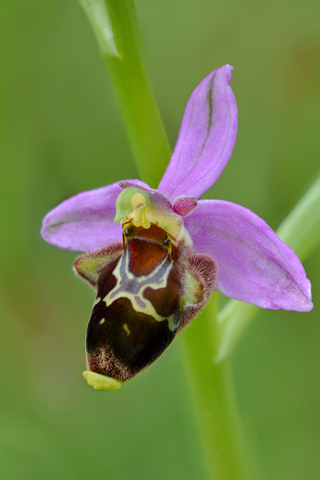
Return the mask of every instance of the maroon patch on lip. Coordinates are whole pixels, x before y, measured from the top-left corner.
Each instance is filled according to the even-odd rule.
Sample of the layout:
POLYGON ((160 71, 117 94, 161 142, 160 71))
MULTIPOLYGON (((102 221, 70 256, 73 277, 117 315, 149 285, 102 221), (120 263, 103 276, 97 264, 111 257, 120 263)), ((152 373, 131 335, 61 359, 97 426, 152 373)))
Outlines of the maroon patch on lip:
POLYGON ((136 239, 128 240, 128 249, 130 253, 130 257, 129 266, 130 270, 134 275, 138 277, 142 275, 146 275, 152 272, 156 267, 164 258, 168 254, 167 250, 157 243, 153 242, 147 242, 147 246, 145 240, 136 239))

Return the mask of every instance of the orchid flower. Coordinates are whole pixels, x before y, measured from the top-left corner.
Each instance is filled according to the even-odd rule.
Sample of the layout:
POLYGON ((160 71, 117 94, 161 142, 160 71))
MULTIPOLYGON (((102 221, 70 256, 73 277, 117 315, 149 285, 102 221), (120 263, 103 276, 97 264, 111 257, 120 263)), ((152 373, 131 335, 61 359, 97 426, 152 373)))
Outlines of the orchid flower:
POLYGON ((233 150, 237 133, 237 108, 235 98, 230 86, 232 66, 226 65, 209 74, 194 90, 187 104, 174 153, 156 191, 140 180, 126 180, 79 194, 65 201, 48 213, 43 222, 42 235, 46 241, 58 247, 87 253, 76 260, 75 271, 98 291, 87 334, 88 370, 86 379, 97 388, 116 388, 153 362, 171 342, 177 332, 181 331, 202 309, 214 289, 228 297, 264 308, 305 312, 312 309, 311 287, 301 263, 295 254, 259 216, 244 207, 224 200, 198 200, 217 180, 228 162, 233 150), (152 326, 146 334, 146 323, 152 326))

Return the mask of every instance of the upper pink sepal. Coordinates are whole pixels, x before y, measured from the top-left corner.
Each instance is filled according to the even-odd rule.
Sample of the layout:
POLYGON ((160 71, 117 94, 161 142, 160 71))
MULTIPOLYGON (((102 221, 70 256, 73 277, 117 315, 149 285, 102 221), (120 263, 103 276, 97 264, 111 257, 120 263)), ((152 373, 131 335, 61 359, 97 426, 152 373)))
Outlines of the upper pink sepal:
POLYGON ((232 66, 226 65, 209 74, 194 90, 186 106, 177 142, 171 160, 159 185, 159 190, 173 200, 177 197, 182 195, 193 196, 198 198, 216 182, 229 160, 233 150, 236 138, 238 122, 237 107, 234 95, 230 86, 232 66))

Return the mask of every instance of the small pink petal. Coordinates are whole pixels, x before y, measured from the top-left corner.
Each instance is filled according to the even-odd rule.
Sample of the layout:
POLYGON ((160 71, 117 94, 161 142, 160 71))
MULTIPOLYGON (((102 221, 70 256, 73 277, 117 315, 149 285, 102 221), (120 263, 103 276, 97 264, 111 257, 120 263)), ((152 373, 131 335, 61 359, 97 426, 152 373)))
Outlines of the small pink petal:
POLYGON ((150 188, 148 185, 141 181, 131 181, 128 180, 119 182, 119 186, 123 189, 131 187, 139 188, 145 191, 157 191, 150 188))
POLYGON ((198 203, 196 197, 180 196, 178 197, 177 197, 173 206, 173 211, 178 214, 182 216, 185 216, 190 214, 196 207, 198 203))

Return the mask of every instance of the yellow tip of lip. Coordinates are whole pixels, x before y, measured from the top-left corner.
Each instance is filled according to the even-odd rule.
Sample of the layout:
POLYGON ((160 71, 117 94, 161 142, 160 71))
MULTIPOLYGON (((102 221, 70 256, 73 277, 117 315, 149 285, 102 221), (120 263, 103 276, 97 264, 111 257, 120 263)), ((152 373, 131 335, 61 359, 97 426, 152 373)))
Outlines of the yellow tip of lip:
POLYGON ((83 376, 87 382, 89 386, 91 386, 96 390, 115 390, 119 389, 122 385, 124 383, 119 380, 103 375, 90 371, 84 371, 83 376))

